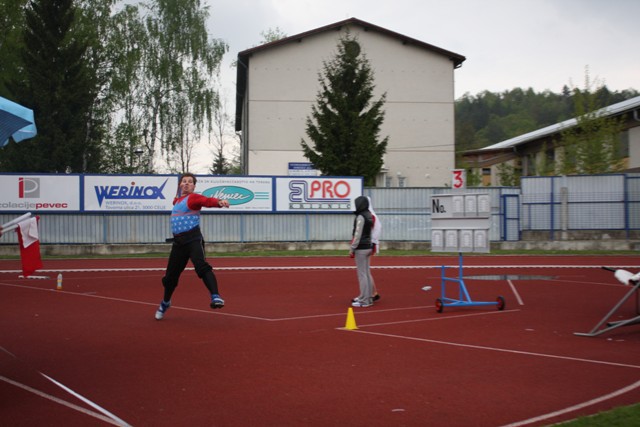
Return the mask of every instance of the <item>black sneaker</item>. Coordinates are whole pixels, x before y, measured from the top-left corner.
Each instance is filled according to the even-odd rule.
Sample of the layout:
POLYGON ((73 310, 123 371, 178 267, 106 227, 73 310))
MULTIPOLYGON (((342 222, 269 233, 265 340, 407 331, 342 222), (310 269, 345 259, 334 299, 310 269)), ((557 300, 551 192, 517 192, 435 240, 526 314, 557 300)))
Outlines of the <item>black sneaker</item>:
MULTIPOLYGON (((372 297, 372 301, 375 302, 377 301, 381 298, 379 294, 376 294, 376 295, 372 297)), ((351 303, 357 302, 358 300, 359 299, 355 298, 351 300, 351 303)))

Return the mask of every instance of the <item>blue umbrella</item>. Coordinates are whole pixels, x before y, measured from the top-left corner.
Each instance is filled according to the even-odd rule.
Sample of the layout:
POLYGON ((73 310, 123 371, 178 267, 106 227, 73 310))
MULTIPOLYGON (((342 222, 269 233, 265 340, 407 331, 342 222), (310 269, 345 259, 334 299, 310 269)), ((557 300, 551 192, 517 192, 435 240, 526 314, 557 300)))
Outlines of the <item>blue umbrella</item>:
POLYGON ((32 110, 15 103, 4 98, 0 97, 0 147, 5 146, 8 142, 9 137, 12 137, 15 142, 19 142, 25 139, 34 137, 37 133, 34 118, 34 114, 32 110))

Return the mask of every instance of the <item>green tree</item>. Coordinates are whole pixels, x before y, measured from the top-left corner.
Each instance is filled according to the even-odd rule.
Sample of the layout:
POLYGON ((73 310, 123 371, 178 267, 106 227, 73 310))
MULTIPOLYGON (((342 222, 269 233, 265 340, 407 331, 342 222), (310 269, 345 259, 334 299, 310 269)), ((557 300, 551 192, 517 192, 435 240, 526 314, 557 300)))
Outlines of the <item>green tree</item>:
POLYGON ((306 129, 311 145, 302 139, 301 144, 305 155, 324 175, 364 176, 365 185, 374 185, 376 177, 381 169, 389 137, 379 140, 380 127, 384 119, 383 107, 386 99, 385 93, 376 101, 372 101, 374 86, 374 76, 368 60, 362 52, 356 39, 348 33, 339 40, 337 54, 332 60, 324 62, 323 75, 319 75, 320 90, 310 116, 306 119, 306 129))
POLYGON ((106 28, 102 37, 102 51, 107 61, 104 65, 104 69, 108 70, 106 76, 107 81, 103 94, 105 109, 109 112, 106 119, 109 132, 108 138, 110 142, 105 148, 105 156, 104 163, 106 172, 117 173, 151 172, 153 168, 152 154, 145 148, 149 145, 148 138, 148 129, 144 128, 143 113, 143 93, 139 81, 144 78, 144 68, 142 62, 144 50, 148 44, 148 36, 138 5, 125 5, 121 10, 111 16, 110 25, 106 28))
POLYGON ((19 54, 22 43, 22 30, 24 27, 24 11, 28 0, 3 0, 0 5, 0 96, 6 97, 10 95, 6 87, 6 83, 11 80, 13 76, 17 74, 21 63, 19 54))
POLYGON ((519 168, 517 168, 511 164, 507 163, 503 163, 497 166, 497 173, 498 177, 499 185, 503 186, 507 186, 511 187, 520 185, 521 172, 519 168))
POLYGON ((120 129, 120 134, 115 134, 112 130, 112 115, 115 109, 114 100, 118 93, 114 81, 115 75, 127 69, 122 60, 124 51, 115 39, 119 16, 124 14, 128 7, 124 5, 124 10, 114 15, 113 11, 119 0, 75 0, 78 7, 76 30, 87 42, 88 47, 84 55, 95 76, 97 89, 91 110, 91 131, 101 140, 101 172, 110 173, 134 173, 137 159, 132 150, 128 152, 120 150, 119 140, 114 136, 118 135, 129 141, 134 139, 131 134, 120 129))
MULTIPOLYGON (((164 158, 172 172, 189 170, 195 147, 212 129, 212 115, 219 102, 218 94, 214 87, 222 57, 228 48, 226 43, 209 37, 205 24, 208 16, 208 8, 201 8, 199 0, 154 0, 148 3, 126 4, 111 16, 103 31, 96 32, 100 41, 97 61, 105 71, 101 95, 101 111, 107 113, 104 119, 108 129, 108 145, 104 149, 106 171, 116 173, 155 172, 157 158, 164 158)), ((102 15, 86 14, 99 22, 102 15)), ((100 0, 81 0, 88 5, 100 0)))
POLYGON ((287 34, 282 31, 278 26, 274 28, 270 28, 267 30, 260 33, 263 39, 261 44, 264 44, 276 41, 287 37, 287 34))
POLYGON ((602 108, 607 105, 609 98, 608 91, 603 91, 601 86, 599 90, 593 91, 593 87, 597 82, 591 82, 587 69, 585 75, 585 90, 574 89, 573 94, 575 109, 576 125, 562 130, 558 144, 562 149, 561 162, 563 174, 594 174, 615 172, 621 170, 621 164, 619 156, 620 135, 624 126, 624 118, 607 116, 602 108))
MULTIPOLYGON (((559 94, 548 91, 537 93, 530 88, 526 90, 517 88, 499 93, 485 91, 473 96, 467 93, 455 101, 456 152, 462 152, 487 146, 575 117, 574 101, 574 93, 565 85, 559 94)), ((604 106, 614 104, 638 96, 638 91, 631 89, 618 92, 611 92, 604 86, 594 92, 599 104, 604 106)))
POLYGON ((226 175, 231 173, 234 169, 233 159, 229 159, 228 150, 228 145, 238 143, 237 137, 233 132, 233 127, 230 114, 227 106, 226 97, 221 97, 221 100, 213 112, 213 130, 211 133, 213 149, 213 162, 210 169, 211 174, 226 175))
POLYGON ((549 150, 546 141, 542 146, 542 148, 536 158, 534 163, 535 167, 535 173, 540 176, 551 176, 555 175, 555 170, 556 166, 555 161, 555 154, 554 150, 549 150))
POLYGON ((178 152, 180 161, 176 168, 184 171, 189 169, 189 144, 200 139, 204 133, 211 130, 212 112, 219 100, 213 85, 212 77, 218 76, 220 63, 228 48, 227 44, 221 40, 209 39, 206 27, 208 8, 200 8, 200 0, 153 0, 145 20, 145 28, 148 36, 142 54, 141 62, 142 68, 136 82, 140 90, 139 105, 142 121, 141 125, 145 135, 144 142, 150 163, 146 169, 152 169, 152 161, 157 151, 170 161, 172 154, 178 152))
POLYGON ((15 99, 33 108, 39 133, 36 137, 18 144, 11 143, 1 157, 1 168, 6 171, 35 172, 97 172, 100 167, 101 152, 91 112, 97 89, 96 76, 85 56, 88 46, 87 41, 76 28, 76 18, 77 10, 72 0, 32 0, 25 11, 25 26, 22 39, 24 48, 21 52, 22 72, 14 75, 8 83, 8 89, 15 99))

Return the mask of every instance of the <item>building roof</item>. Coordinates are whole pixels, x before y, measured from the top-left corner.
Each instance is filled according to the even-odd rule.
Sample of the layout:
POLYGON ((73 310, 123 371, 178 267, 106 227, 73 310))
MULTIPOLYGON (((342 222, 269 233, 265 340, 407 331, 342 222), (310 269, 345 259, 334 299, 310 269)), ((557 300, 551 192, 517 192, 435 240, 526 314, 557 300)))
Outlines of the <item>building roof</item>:
POLYGON ((236 131, 241 130, 242 108, 247 81, 247 70, 250 58, 252 54, 285 44, 300 41, 304 38, 328 31, 340 29, 341 27, 349 25, 362 27, 366 31, 374 31, 399 40, 404 44, 411 44, 437 53, 448 57, 453 63, 455 68, 459 68, 466 59, 464 56, 409 37, 355 18, 350 18, 345 20, 334 23, 292 36, 287 37, 242 51, 238 53, 237 61, 236 102, 236 131))
MULTIPOLYGON (((556 124, 552 125, 509 139, 483 148, 472 150, 469 152, 477 152, 499 150, 512 148, 521 144, 555 134, 566 128, 577 125, 577 118, 572 118, 556 124)), ((599 109, 595 114, 599 116, 614 116, 623 114, 627 112, 632 111, 640 107, 640 96, 599 109)))

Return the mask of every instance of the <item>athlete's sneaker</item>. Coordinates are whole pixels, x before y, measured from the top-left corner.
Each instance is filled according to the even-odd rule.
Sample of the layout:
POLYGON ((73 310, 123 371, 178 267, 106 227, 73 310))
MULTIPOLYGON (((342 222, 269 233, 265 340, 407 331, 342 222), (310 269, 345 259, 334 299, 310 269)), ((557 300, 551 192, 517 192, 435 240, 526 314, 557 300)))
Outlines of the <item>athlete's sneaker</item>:
POLYGON ((159 320, 163 319, 165 312, 169 309, 171 305, 171 301, 167 302, 163 300, 158 308, 155 314, 155 319, 159 320))
MULTIPOLYGON (((379 294, 377 294, 372 297, 372 302, 376 302, 377 301, 381 298, 379 294)), ((353 298, 351 301, 352 303, 358 301, 358 298, 353 298)))
POLYGON ((373 305, 372 303, 357 300, 352 303, 353 308, 354 307, 369 307, 373 305))
POLYGON ((210 308, 215 309, 223 308, 225 304, 224 300, 217 294, 212 294, 211 299, 210 308))

